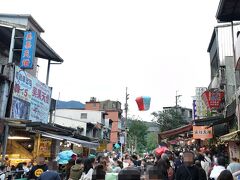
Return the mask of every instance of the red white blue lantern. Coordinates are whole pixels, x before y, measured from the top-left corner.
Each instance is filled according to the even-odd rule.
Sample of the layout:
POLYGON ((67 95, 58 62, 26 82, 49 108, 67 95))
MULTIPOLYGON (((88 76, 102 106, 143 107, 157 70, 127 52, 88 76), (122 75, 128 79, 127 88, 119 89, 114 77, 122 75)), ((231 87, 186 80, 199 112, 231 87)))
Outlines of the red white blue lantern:
POLYGON ((145 111, 149 110, 150 107, 151 97, 147 96, 140 96, 142 97, 137 97, 135 101, 137 102, 138 108, 140 111, 145 111))

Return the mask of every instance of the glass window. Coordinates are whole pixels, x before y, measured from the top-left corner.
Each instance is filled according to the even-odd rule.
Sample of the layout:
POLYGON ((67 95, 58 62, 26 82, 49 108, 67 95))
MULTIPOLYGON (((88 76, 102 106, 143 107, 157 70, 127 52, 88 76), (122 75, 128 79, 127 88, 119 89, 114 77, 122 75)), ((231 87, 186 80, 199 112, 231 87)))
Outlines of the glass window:
POLYGON ((87 113, 81 113, 81 119, 87 119, 87 113))

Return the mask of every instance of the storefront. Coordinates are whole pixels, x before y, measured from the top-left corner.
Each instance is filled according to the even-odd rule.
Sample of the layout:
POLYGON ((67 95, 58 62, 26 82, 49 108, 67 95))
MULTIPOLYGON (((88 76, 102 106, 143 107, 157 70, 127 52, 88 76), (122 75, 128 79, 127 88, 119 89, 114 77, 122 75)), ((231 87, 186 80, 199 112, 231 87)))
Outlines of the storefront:
MULTIPOLYGON (((33 123, 31 122, 12 119, 4 119, 5 127, 8 127, 8 134, 6 140, 7 144, 2 148, 7 150, 5 156, 9 158, 10 165, 16 165, 21 162, 34 162, 36 157, 40 155, 45 157, 47 160, 51 160, 55 158, 61 150, 71 149, 77 154, 86 157, 92 152, 96 150, 99 145, 98 143, 91 142, 72 137, 73 130, 68 128, 62 127, 56 127, 50 124, 46 124, 38 122, 33 123)), ((87 139, 89 137, 81 137, 87 139)))
POLYGON ((239 130, 232 132, 220 137, 220 141, 225 144, 228 148, 229 160, 230 162, 234 160, 232 159, 235 159, 235 161, 240 162, 240 130, 239 130))

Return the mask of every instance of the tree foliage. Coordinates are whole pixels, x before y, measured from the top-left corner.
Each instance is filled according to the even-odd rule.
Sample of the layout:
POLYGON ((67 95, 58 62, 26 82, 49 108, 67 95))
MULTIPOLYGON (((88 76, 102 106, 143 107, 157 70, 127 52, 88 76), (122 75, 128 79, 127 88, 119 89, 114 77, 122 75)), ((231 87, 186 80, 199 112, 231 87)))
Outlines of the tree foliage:
POLYGON ((131 120, 130 119, 128 128, 129 127, 127 143, 129 148, 133 148, 134 151, 140 152, 144 149, 146 148, 146 136, 148 127, 147 126, 143 121, 137 120, 131 120))
POLYGON ((147 135, 147 150, 150 151, 154 150, 157 146, 158 144, 158 137, 157 133, 153 132, 149 133, 147 135))
POLYGON ((161 132, 177 128, 182 126, 188 123, 184 120, 183 119, 181 115, 176 109, 172 108, 167 110, 155 112, 152 113, 153 117, 154 115, 153 121, 154 121, 159 124, 160 129, 160 133, 161 132))

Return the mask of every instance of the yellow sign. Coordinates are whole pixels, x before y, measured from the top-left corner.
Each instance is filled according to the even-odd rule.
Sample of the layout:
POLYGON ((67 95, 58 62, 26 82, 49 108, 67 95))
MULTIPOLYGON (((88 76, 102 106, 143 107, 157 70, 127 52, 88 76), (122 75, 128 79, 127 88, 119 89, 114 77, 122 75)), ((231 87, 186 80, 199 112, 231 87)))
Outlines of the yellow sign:
POLYGON ((50 139, 45 138, 41 138, 39 149, 39 152, 45 157, 50 157, 51 155, 51 143, 52 143, 50 139))
POLYGON ((98 152, 102 152, 107 149, 107 143, 99 143, 101 144, 97 147, 96 151, 98 152))
POLYGON ((193 126, 193 138, 196 139, 203 139, 201 140, 213 138, 212 127, 204 126, 193 126))

